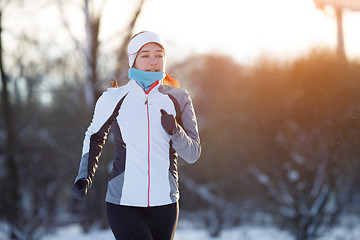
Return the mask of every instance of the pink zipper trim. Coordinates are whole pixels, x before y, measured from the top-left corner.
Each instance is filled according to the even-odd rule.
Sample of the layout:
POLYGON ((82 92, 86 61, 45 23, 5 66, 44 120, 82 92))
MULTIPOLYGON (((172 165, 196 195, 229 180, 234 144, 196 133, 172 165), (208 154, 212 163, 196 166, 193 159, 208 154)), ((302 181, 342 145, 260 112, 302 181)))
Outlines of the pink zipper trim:
POLYGON ((145 94, 147 94, 158 84, 159 84, 160 81, 158 80, 154 82, 146 92, 141 85, 137 82, 135 81, 136 84, 143 90, 145 94))
POLYGON ((148 101, 146 102, 147 106, 147 113, 148 129, 148 208, 150 205, 150 129, 149 112, 149 106, 148 101))

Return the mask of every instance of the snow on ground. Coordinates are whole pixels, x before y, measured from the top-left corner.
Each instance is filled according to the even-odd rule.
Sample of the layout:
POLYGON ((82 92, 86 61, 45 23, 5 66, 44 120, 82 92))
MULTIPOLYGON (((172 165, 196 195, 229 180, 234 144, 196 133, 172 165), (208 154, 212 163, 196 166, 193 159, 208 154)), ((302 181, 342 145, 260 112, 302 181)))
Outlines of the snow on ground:
MULTIPOLYGON (((296 240, 289 232, 277 229, 276 227, 268 226, 254 225, 235 227, 235 228, 223 230, 220 236, 216 238, 211 238, 205 228, 195 228, 191 222, 180 220, 175 236, 175 240, 239 240, 296 240)), ((114 240, 111 230, 93 230, 86 234, 82 233, 82 228, 78 225, 72 225, 59 230, 56 234, 45 237, 41 240, 99 240, 97 239, 106 240, 114 240)), ((339 226, 335 227, 324 236, 317 238, 317 240, 360 240, 360 218, 357 216, 348 216, 341 219, 339 226)))
MULTIPOLYGON (((196 226, 189 221, 183 220, 180 219, 175 236, 175 240, 243 240, 295 240, 295 238, 287 231, 280 230, 275 227, 267 225, 244 225, 230 229, 226 229, 222 231, 220 236, 216 238, 211 238, 207 230, 203 228, 196 226)), ((114 240, 111 230, 93 230, 87 233, 83 233, 81 226, 77 224, 73 224, 65 227, 60 228, 53 234, 45 236, 40 240, 65 240, 114 240)), ((338 226, 334 228, 325 235, 321 237, 317 238, 317 240, 360 240, 360 217, 355 215, 350 217, 349 215, 341 218, 338 226)), ((0 240, 7 240, 6 234, 7 230, 6 224, 0 222, 0 240)))
MULTIPOLYGON (((190 229, 178 228, 175 235, 175 240, 199 240, 197 239, 206 240, 261 240, 292 240, 296 239, 287 232, 279 230, 274 227, 250 226, 244 226, 223 231, 219 237, 211 238, 206 230, 202 229, 196 229, 188 228, 190 229)), ((45 237, 42 240, 98 240, 98 239, 105 240, 114 240, 111 230, 95 230, 86 234, 82 233, 80 226, 73 225, 59 231, 57 234, 45 237)), ((327 235, 317 239, 320 240, 356 240, 360 239, 360 228, 355 228, 351 230, 344 228, 336 228, 327 235)))
MULTIPOLYGON (((295 240, 290 235, 290 234, 284 231, 280 231, 273 227, 251 226, 247 227, 243 227, 235 228, 228 230, 224 230, 220 237, 215 238, 211 238, 208 233, 205 229, 185 228, 179 227, 176 232, 174 240, 199 240, 197 239, 206 240, 260 240, 274 240, 272 239, 281 240, 295 240)), ((110 230, 98 230, 92 231, 86 234, 82 234, 81 227, 76 225, 72 225, 58 232, 57 234, 43 238, 42 240, 61 240, 65 239, 70 240, 115 240, 110 230)))
POLYGON ((345 216, 341 216, 339 226, 333 228, 328 234, 324 236, 319 238, 318 240, 359 240, 360 238, 360 217, 356 215, 353 215, 349 214, 345 216))

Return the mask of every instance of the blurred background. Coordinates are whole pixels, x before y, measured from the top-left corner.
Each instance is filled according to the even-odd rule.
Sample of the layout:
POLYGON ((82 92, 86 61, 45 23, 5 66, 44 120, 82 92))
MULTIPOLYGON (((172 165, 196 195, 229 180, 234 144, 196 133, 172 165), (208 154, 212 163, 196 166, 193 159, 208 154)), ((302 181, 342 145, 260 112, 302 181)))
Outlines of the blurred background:
MULTIPOLYGON (((64 226, 79 224, 85 233, 93 229, 108 229, 104 205, 108 174, 112 164, 113 140, 111 134, 105 146, 92 187, 84 200, 78 201, 72 196, 71 188, 78 171, 84 134, 90 122, 96 99, 117 79, 124 85, 127 81, 128 60, 126 54, 127 40, 135 33, 145 30, 156 31, 167 41, 167 72, 180 82, 190 92, 198 119, 202 144, 202 157, 192 166, 180 160, 180 221, 206 230, 209 237, 217 238, 223 231, 244 225, 271 226, 287 231, 295 240, 311 240, 324 236, 346 219, 348 228, 359 226, 360 204, 360 1, 354 0, 109 0, 0 0, 0 60, 1 82, 0 127, 0 239, 40 239, 64 226)), ((359 235, 347 238, 345 233, 338 239, 359 239, 359 235)))

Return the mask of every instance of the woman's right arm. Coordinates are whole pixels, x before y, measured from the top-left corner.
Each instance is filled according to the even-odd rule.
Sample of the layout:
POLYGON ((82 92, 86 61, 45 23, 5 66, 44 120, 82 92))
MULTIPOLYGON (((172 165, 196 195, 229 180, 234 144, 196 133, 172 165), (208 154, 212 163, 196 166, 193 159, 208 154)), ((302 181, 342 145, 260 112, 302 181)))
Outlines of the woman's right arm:
POLYGON ((105 143, 115 114, 117 114, 117 111, 115 111, 118 101, 119 95, 115 93, 116 89, 108 89, 108 91, 104 92, 98 100, 95 106, 92 121, 85 134, 85 137, 83 142, 82 155, 79 168, 78 174, 75 180, 75 186, 79 180, 84 181, 85 178, 88 181, 87 188, 91 186, 94 175, 98 166, 99 158, 102 152, 103 146, 105 143))

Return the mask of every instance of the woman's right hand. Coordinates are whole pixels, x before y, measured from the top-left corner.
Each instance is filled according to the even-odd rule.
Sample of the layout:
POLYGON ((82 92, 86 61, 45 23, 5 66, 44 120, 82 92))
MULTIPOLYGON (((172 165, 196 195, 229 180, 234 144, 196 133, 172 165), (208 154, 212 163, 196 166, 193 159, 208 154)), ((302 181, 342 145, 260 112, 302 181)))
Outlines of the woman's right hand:
POLYGON ((75 182, 75 183, 72 188, 73 195, 78 199, 83 199, 87 193, 87 189, 89 185, 89 182, 86 178, 82 178, 75 182))

